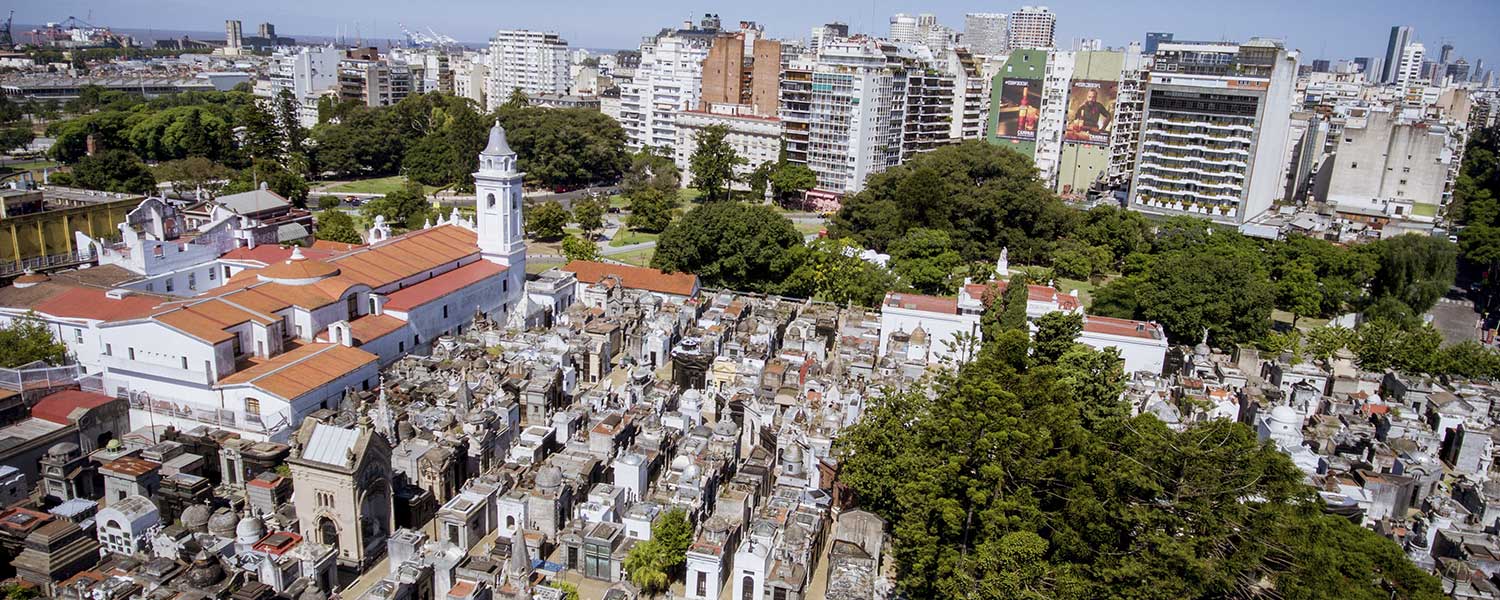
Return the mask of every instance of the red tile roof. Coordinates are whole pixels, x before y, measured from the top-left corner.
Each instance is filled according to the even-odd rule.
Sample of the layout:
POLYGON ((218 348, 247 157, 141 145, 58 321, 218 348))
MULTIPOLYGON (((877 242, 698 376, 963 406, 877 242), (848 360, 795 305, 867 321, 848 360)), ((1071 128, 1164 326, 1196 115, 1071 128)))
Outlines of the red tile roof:
POLYGON ((507 267, 485 260, 479 260, 389 294, 385 307, 388 310, 407 311, 504 272, 507 267))
POLYGON ((686 273, 666 273, 656 269, 589 261, 574 260, 561 267, 562 270, 574 273, 581 283, 596 284, 607 277, 612 276, 618 277, 623 285, 628 288, 682 296, 694 296, 698 290, 699 283, 697 275, 686 273))
POLYGON ((131 294, 117 299, 108 297, 105 289, 69 286, 66 289, 38 303, 34 308, 37 312, 58 317, 109 321, 139 318, 149 315, 164 299, 156 296, 131 294))
POLYGON ((1164 335, 1159 326, 1148 322, 1099 316, 1087 316, 1082 328, 1084 332, 1130 337, 1151 340, 1165 340, 1164 335))
MULTIPOLYGON (((1075 296, 1061 292, 1054 288, 1048 286, 1032 284, 1028 286, 1028 300, 1038 302, 1056 302, 1059 306, 1059 310, 1069 311, 1080 308, 1081 304, 1075 296)), ((996 281, 986 284, 970 284, 966 286, 966 290, 969 295, 977 299, 982 298, 987 288, 992 285, 996 287, 996 294, 1003 294, 1008 282, 1002 281, 996 281)))
POLYGON ((351 332, 356 344, 365 344, 399 330, 405 326, 406 322, 388 315, 367 315, 355 318, 350 322, 351 332))
POLYGON ((75 409, 90 409, 105 405, 115 400, 109 396, 77 390, 64 390, 44 397, 33 406, 31 413, 33 417, 59 424, 66 425, 72 423, 70 416, 75 409))
POLYGON ((220 379, 218 385, 249 384, 289 401, 378 360, 376 356, 360 349, 325 343, 312 343, 292 347, 281 354, 271 358, 251 361, 248 366, 220 379))
POLYGON ((883 304, 887 307, 896 307, 913 310, 946 314, 958 314, 958 303, 956 298, 942 297, 917 294, 892 292, 887 294, 883 304))
MULTIPOLYGON (((270 244, 263 244, 252 248, 240 247, 226 253, 221 257, 226 260, 258 262, 264 265, 279 263, 287 260, 293 252, 293 247, 270 244)), ((315 244, 312 248, 304 248, 301 253, 309 259, 322 260, 330 258, 347 248, 341 250, 325 247, 320 247, 315 244)))
POLYGON ((315 240, 310 248, 304 249, 304 254, 308 254, 308 250, 319 250, 340 253, 347 252, 363 246, 362 244, 354 244, 338 242, 327 240, 315 240))

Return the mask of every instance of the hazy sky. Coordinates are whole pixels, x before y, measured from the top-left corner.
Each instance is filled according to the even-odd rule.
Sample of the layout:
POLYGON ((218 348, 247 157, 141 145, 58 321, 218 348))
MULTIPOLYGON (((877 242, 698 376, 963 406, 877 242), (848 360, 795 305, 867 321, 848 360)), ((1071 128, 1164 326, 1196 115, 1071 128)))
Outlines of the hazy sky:
MULTIPOLYGON (((719 14, 726 24, 747 20, 759 21, 775 37, 804 38, 812 25, 839 19, 859 31, 885 34, 890 13, 932 12, 945 24, 960 30, 965 12, 1010 12, 1021 5, 970 0, 873 0, 866 2, 799 0, 718 1, 687 3, 659 0, 364 0, 337 2, 325 0, 257 0, 249 3, 212 0, 19 0, 13 5, 17 23, 39 23, 74 16, 117 27, 222 31, 224 19, 242 19, 249 34, 260 21, 275 22, 280 34, 334 35, 341 28, 352 35, 356 27, 367 38, 400 38, 398 22, 419 30, 433 29, 463 41, 481 41, 499 27, 558 31, 576 47, 636 47, 641 36, 708 11, 719 14)), ((1304 59, 1382 55, 1391 25, 1411 25, 1432 56, 1444 40, 1453 44, 1457 55, 1500 67, 1500 0, 1054 0, 1048 5, 1059 15, 1058 46, 1070 48, 1068 40, 1084 37, 1103 39, 1107 45, 1118 46, 1143 38, 1145 31, 1172 31, 1179 39, 1240 40, 1256 35, 1286 39, 1288 46, 1304 50, 1304 59)))

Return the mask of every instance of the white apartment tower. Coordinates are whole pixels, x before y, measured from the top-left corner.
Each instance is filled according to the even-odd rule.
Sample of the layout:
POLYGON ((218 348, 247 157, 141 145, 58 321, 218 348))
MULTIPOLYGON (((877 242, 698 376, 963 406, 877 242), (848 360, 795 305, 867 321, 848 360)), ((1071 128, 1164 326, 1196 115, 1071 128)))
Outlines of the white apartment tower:
POLYGON ((901 13, 890 16, 889 27, 889 39, 898 42, 915 43, 926 42, 918 35, 918 17, 901 13))
POLYGON ((632 80, 620 85, 620 122, 627 135, 627 144, 632 150, 645 147, 668 148, 677 143, 677 117, 680 112, 697 109, 701 95, 703 67, 717 30, 692 29, 663 32, 660 36, 647 38, 640 46, 641 60, 632 80))
POLYGON ((1425 47, 1421 43, 1413 42, 1406 45, 1401 52, 1399 63, 1394 74, 1394 83, 1403 88, 1414 84, 1421 85, 1427 83, 1421 78, 1423 64, 1425 57, 1425 47))
POLYGON ((530 96, 546 94, 562 95, 568 92, 570 81, 568 43, 555 33, 524 30, 499 30, 491 39, 486 88, 487 110, 493 110, 504 104, 517 89, 530 96))
POLYGON ((963 39, 972 54, 979 56, 994 56, 1002 54, 1007 50, 1007 15, 1003 13, 970 13, 965 16, 965 23, 963 39))
POLYGON ((1287 52, 1280 42, 1256 39, 1245 43, 1162 43, 1157 50, 1146 88, 1138 157, 1129 202, 1130 209, 1163 215, 1191 214, 1238 226, 1264 213, 1284 192, 1298 54, 1287 52))
POLYGON ((490 130, 486 148, 480 153, 478 170, 474 173, 476 220, 475 224, 477 244, 484 259, 507 267, 505 275, 510 281, 508 289, 517 290, 524 289, 525 279, 526 247, 523 230, 522 195, 524 173, 517 169, 517 155, 508 145, 504 129, 497 122, 490 130))
POLYGON ((1047 6, 1026 6, 1018 11, 1010 14, 1008 22, 1008 48, 1013 49, 1038 48, 1055 48, 1055 37, 1056 15, 1047 6))
POLYGON ((817 175, 817 191, 838 195, 855 193, 863 189, 867 176, 899 163, 902 146, 905 80, 897 81, 898 70, 891 68, 878 42, 869 38, 826 43, 815 56, 804 55, 791 61, 783 73, 780 107, 788 160, 806 165, 817 175))

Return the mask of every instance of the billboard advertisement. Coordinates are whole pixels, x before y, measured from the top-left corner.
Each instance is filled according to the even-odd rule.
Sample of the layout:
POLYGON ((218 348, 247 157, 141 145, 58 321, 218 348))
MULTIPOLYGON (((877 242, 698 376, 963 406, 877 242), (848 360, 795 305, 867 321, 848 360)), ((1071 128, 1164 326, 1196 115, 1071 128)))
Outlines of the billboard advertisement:
POLYGON ((1099 81, 1077 80, 1072 83, 1069 95, 1064 140, 1086 144, 1108 145, 1118 94, 1118 83, 1111 81, 1099 81))
POLYGON ((1003 78, 999 104, 997 108, 996 137, 1007 139, 1035 141, 1041 96, 1041 82, 1036 80, 1003 78))

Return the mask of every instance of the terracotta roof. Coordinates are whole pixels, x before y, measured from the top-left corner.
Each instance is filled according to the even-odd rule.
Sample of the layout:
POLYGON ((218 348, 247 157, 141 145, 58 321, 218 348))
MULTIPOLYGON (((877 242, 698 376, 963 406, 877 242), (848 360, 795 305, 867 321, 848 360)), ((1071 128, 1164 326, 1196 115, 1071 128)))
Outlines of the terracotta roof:
POLYGON ((313 258, 309 251, 316 250, 339 253, 347 252, 363 246, 363 244, 354 244, 338 242, 327 240, 315 240, 309 248, 304 248, 304 254, 308 254, 309 258, 313 258))
POLYGON ((385 306, 386 310, 406 311, 446 296, 454 292, 504 272, 507 267, 485 260, 479 260, 389 294, 385 306))
MULTIPOLYGON (((1039 302, 1054 302, 1058 304, 1060 310, 1069 311, 1082 307, 1079 301, 1075 296, 1063 293, 1054 288, 1048 286, 1032 284, 1028 286, 1028 300, 1039 302)), ((982 298, 987 288, 992 285, 996 287, 996 294, 1003 294, 1009 282, 1001 281, 995 281, 985 284, 968 284, 965 289, 974 298, 982 298)))
MULTIPOLYGON (((282 262, 288 259, 292 254, 294 247, 271 244, 263 244, 252 248, 242 247, 233 249, 220 257, 225 260, 255 262, 265 265, 282 262)), ((340 249, 324 247, 314 244, 313 248, 302 248, 302 254, 311 260, 326 260, 347 249, 340 249)))
POLYGON ((279 319, 234 305, 219 298, 205 299, 171 305, 170 310, 153 315, 154 319, 181 331, 186 334, 212 344, 230 340, 235 336, 226 329, 247 322, 254 322, 265 326, 278 321, 279 319))
POLYGON ((117 473, 134 477, 138 477, 159 468, 161 464, 133 456, 126 456, 114 460, 104 464, 101 468, 117 473))
POLYGON ((946 314, 958 314, 958 302, 956 298, 942 297, 918 294, 888 292, 883 303, 885 307, 896 307, 913 310, 946 314))
POLYGON ((248 361, 248 366, 220 379, 219 386, 248 384, 290 401, 310 391, 378 360, 375 355, 360 349, 327 343, 311 343, 292 347, 285 352, 272 358, 248 361))
POLYGON ((574 260, 561 267, 562 270, 574 273, 580 282, 594 285, 609 276, 618 276, 623 285, 628 288, 682 296, 692 296, 698 291, 699 283, 697 275, 686 273, 665 273, 656 269, 589 261, 574 260))
POLYGON ((345 277, 378 288, 478 253, 476 232, 453 225, 443 225, 409 233, 373 246, 362 247, 332 259, 345 277))
POLYGON ((30 412, 32 417, 64 425, 72 423, 70 416, 76 409, 90 409, 105 405, 115 400, 109 396, 77 390, 65 390, 44 397, 35 404, 30 412))
POLYGON ((253 272, 257 277, 264 280, 291 280, 318 279, 338 275, 340 271, 336 266, 324 261, 308 259, 300 256, 295 259, 288 259, 268 266, 253 272))
POLYGON ((32 308, 40 313, 59 317, 109 321, 140 318, 148 315, 166 299, 160 297, 133 293, 117 299, 108 297, 106 290, 95 288, 66 286, 63 290, 35 304, 32 308))
POLYGON ((407 322, 388 315, 371 315, 367 314, 354 319, 350 323, 352 336, 357 344, 365 344, 403 328, 407 322))
POLYGON ((1148 322, 1100 316, 1087 316, 1084 322, 1082 330, 1086 332, 1154 340, 1164 340, 1165 336, 1159 326, 1148 322))

